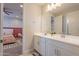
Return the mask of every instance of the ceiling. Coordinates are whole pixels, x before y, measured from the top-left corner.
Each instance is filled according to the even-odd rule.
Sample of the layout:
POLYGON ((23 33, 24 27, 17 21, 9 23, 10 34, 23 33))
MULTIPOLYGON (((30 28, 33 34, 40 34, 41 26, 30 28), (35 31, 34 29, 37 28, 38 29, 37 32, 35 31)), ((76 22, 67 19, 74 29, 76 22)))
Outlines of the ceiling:
MULTIPOLYGON (((54 15, 64 14, 70 12, 74 11, 79 10, 79 3, 62 3, 62 5, 61 6, 56 8, 57 9, 53 9, 52 11, 49 12, 52 13, 54 15)), ((43 6, 44 7, 46 6, 51 3, 38 3, 35 5, 43 6)), ((46 8, 47 8, 48 7, 46 7, 46 8)))
POLYGON ((51 13, 55 15, 63 14, 74 11, 79 10, 79 3, 63 3, 60 7, 56 7, 58 8, 52 10, 51 13))
POLYGON ((7 8, 8 11, 13 12, 12 14, 8 15, 5 14, 5 16, 12 17, 16 17, 16 16, 21 19, 22 19, 23 12, 23 8, 22 8, 19 6, 24 4, 20 3, 4 3, 4 7, 7 8))

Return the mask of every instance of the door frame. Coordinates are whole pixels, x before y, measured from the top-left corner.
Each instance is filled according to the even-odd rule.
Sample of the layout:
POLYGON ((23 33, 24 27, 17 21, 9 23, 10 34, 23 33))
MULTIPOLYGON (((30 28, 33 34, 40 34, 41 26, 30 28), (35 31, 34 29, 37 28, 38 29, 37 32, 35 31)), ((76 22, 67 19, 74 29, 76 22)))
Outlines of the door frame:
POLYGON ((1 7, 0 13, 1 11, 0 19, 1 17, 0 22, 0 41, 1 39, 0 48, 1 48, 0 51, 0 56, 3 56, 3 17, 4 19, 3 14, 3 3, 0 3, 0 9, 1 7))

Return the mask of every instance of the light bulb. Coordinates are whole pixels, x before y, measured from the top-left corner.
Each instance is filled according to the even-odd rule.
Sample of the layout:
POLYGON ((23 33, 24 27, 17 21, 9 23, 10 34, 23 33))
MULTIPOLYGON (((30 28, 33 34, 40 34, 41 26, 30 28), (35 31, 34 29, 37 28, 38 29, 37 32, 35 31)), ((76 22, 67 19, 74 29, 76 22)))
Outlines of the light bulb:
POLYGON ((21 9, 23 6, 24 5, 20 5, 21 9))
POLYGON ((56 9, 56 7, 54 3, 51 4, 52 9, 56 9))
POLYGON ((51 11, 52 9, 50 4, 48 4, 47 7, 48 11, 51 11))
POLYGON ((69 21, 67 18, 67 23, 68 25, 69 21))
POLYGON ((59 7, 63 4, 59 3, 56 3, 55 6, 57 7, 59 7))

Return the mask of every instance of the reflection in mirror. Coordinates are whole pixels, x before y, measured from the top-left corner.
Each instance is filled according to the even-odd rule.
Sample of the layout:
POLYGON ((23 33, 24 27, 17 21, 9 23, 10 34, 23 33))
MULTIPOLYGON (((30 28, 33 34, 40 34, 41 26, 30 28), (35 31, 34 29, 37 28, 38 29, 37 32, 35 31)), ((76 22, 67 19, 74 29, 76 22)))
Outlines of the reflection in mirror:
POLYGON ((61 33, 68 35, 72 35, 79 36, 79 6, 78 8, 79 4, 79 3, 65 3, 63 4, 62 5, 62 6, 58 8, 54 9, 53 8, 52 14, 54 15, 52 19, 51 17, 51 29, 52 27, 51 32, 55 32, 57 34, 63 34, 61 33))
POLYGON ((61 15, 59 16, 57 16, 53 17, 55 16, 51 17, 51 31, 56 33, 57 34, 69 34, 68 29, 68 21, 66 19, 66 15, 62 15, 64 16, 61 15))
POLYGON ((60 34, 73 35, 78 35, 79 37, 79 11, 75 11, 73 12, 65 14, 67 15, 63 15, 52 17, 51 18, 51 30, 52 34, 54 31, 56 34, 60 34))
POLYGON ((62 32, 62 16, 53 16, 53 18, 51 18, 51 29, 52 27, 51 31, 57 34, 61 34, 62 32))
POLYGON ((67 18, 66 20, 66 15, 63 15, 62 18, 62 33, 65 34, 69 34, 69 25, 68 27, 69 22, 67 18))
POLYGON ((70 36, 71 35, 78 35, 79 37, 79 11, 73 11, 75 12, 68 13, 66 17, 67 17, 68 23, 68 27, 70 28, 68 28, 70 36))

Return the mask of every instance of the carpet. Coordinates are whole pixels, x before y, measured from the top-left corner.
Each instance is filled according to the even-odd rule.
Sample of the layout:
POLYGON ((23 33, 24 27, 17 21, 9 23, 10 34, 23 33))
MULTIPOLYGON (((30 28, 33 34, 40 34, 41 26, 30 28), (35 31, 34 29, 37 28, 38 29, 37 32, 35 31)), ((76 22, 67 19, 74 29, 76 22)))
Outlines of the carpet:
POLYGON ((17 47, 6 49, 3 50, 3 56, 18 56, 22 54, 22 46, 17 46, 17 47))

